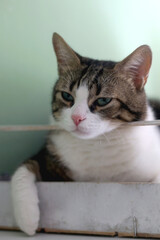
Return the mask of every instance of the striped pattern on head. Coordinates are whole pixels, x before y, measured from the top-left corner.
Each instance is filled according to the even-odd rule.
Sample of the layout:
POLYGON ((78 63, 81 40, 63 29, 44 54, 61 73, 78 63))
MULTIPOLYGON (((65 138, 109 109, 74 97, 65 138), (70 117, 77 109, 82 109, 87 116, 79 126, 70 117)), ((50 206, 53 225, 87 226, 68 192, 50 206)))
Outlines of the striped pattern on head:
POLYGON ((152 54, 150 48, 146 45, 141 46, 123 60, 119 62, 95 60, 81 56, 71 49, 61 36, 56 33, 53 36, 53 44, 57 59, 58 64, 59 78, 54 87, 53 92, 52 106, 53 116, 60 126, 79 137, 86 138, 94 137, 116 128, 125 122, 144 120, 146 116, 146 107, 147 103, 144 88, 148 76, 152 58, 152 54), (79 124, 75 128, 75 123, 72 116, 76 114, 78 114, 77 120, 79 124), (82 116, 86 119, 82 121, 82 116))

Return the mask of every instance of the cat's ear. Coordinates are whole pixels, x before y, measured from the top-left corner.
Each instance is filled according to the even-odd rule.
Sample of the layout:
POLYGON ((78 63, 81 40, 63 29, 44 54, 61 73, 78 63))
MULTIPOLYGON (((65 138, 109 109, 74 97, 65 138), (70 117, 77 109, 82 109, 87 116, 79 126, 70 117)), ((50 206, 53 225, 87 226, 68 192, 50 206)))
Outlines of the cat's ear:
POLYGON ((143 89, 144 85, 146 84, 150 69, 152 60, 152 53, 150 47, 146 45, 143 45, 138 48, 121 62, 117 64, 118 70, 122 73, 129 79, 133 81, 135 86, 137 90, 139 90, 143 89))
POLYGON ((54 49, 56 54, 57 58, 59 73, 60 73, 67 70, 65 69, 69 69, 72 70, 78 68, 80 65, 80 61, 76 54, 75 53, 70 47, 64 40, 61 36, 54 32, 52 40, 54 49))

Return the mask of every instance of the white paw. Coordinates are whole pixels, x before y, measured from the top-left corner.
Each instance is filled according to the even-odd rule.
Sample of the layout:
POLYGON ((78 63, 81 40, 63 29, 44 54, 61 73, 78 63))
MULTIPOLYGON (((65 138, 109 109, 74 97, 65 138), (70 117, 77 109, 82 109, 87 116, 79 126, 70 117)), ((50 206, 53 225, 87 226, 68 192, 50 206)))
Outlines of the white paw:
POLYGON ((21 230, 23 231, 30 236, 35 234, 36 230, 38 227, 39 220, 40 216, 38 203, 39 203, 37 191, 35 181, 35 175, 26 168, 26 166, 22 166, 16 171, 12 178, 11 184, 12 194, 13 205, 15 217, 17 223, 21 230))
POLYGON ((35 204, 31 201, 25 201, 22 203, 23 202, 18 202, 16 206, 16 203, 14 206, 14 210, 15 216, 17 223, 21 230, 25 232, 26 234, 30 235, 34 235, 38 227, 39 219, 39 209, 37 204, 35 204))

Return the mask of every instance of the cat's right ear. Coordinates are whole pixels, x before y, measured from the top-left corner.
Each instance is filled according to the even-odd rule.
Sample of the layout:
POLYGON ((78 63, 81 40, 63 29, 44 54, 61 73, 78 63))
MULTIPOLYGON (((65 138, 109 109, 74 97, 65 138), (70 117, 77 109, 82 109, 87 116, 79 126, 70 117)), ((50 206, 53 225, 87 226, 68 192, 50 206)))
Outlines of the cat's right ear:
POLYGON ((80 60, 79 59, 75 53, 70 47, 59 34, 55 33, 54 32, 52 40, 54 49, 56 54, 58 65, 59 72, 60 74, 64 72, 66 72, 67 68, 69 70, 73 70, 79 68, 80 64, 80 60))
POLYGON ((137 90, 142 90, 147 81, 148 76, 152 61, 152 53, 150 47, 146 45, 143 45, 138 48, 122 61, 119 63, 118 63, 116 67, 117 69, 122 75, 133 83, 137 90))

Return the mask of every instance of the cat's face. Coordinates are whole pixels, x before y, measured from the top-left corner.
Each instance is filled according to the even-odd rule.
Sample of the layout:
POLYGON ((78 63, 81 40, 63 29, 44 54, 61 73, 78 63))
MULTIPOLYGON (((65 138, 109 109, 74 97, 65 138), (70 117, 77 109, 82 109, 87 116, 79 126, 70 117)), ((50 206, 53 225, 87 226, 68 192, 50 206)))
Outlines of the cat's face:
POLYGON ((59 70, 59 79, 54 87, 52 104, 53 116, 61 128, 80 138, 86 139, 93 138, 102 134, 109 132, 118 127, 125 122, 137 121, 145 119, 146 109, 146 99, 143 87, 146 82, 151 62, 151 52, 148 46, 143 46, 134 51, 133 53, 121 62, 117 63, 109 61, 99 61, 81 57, 70 48, 59 35, 54 34, 53 41, 54 46, 57 57, 59 70))

